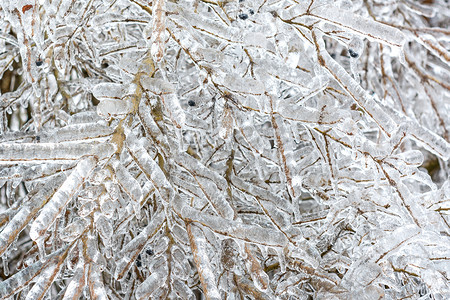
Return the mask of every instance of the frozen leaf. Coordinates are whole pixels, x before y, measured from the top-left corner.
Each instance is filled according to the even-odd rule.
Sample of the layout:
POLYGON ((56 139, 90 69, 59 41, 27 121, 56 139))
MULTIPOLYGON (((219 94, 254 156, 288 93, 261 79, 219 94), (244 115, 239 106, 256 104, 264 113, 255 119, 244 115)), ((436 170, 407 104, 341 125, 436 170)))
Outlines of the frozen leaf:
POLYGON ((231 221, 218 217, 199 214, 197 210, 185 206, 180 211, 183 217, 188 220, 199 223, 222 235, 231 236, 246 241, 266 245, 282 247, 287 243, 286 237, 280 232, 270 229, 263 228, 256 225, 243 224, 236 221, 231 221))
MULTIPOLYGON (((159 96, 165 109, 167 110, 171 119, 178 128, 180 128, 184 125, 185 121, 185 114, 180 105, 179 100, 175 93, 174 86, 168 82, 164 80, 152 78, 146 76, 141 77, 141 82, 143 89, 152 93, 159 96)), ((159 1, 165 1, 161 0, 159 1)))
POLYGON ((163 225, 164 217, 162 213, 160 213, 154 216, 153 216, 149 224, 143 229, 141 233, 128 243, 119 254, 118 257, 120 257, 120 261, 118 261, 115 276, 118 280, 121 280, 128 270, 149 239, 154 236, 161 227, 163 225))
POLYGON ((86 266, 84 263, 84 261, 80 259, 79 263, 76 268, 75 270, 75 274, 72 279, 68 285, 66 290, 64 294, 64 300, 71 300, 79 299, 79 298, 83 292, 84 287, 85 283, 86 274, 86 266))
POLYGON ((205 295, 209 299, 220 299, 220 294, 218 289, 216 285, 216 280, 208 258, 208 255, 206 249, 206 241, 199 229, 190 225, 187 225, 187 230, 189 238, 190 243, 193 251, 194 261, 196 265, 198 271, 205 295))
POLYGON ((55 193, 51 199, 47 202, 37 218, 31 225, 30 236, 35 241, 41 238, 59 215, 59 214, 72 198, 93 170, 97 163, 96 159, 92 157, 87 158, 82 160, 67 178, 59 189, 55 193))
POLYGON ((103 279, 101 276, 101 273, 98 267, 98 266, 91 264, 88 271, 89 281, 89 287, 90 297, 91 295, 92 299, 107 300, 109 299, 108 294, 104 286, 103 279))
POLYGON ((162 60, 164 53, 165 37, 164 37, 166 26, 165 22, 166 16, 165 18, 166 13, 165 8, 165 0, 157 0, 153 3, 152 10, 153 14, 152 27, 151 44, 150 49, 151 47, 151 53, 153 57, 155 62, 159 62, 162 60))
POLYGON ((9 221, 6 226, 2 228, 0 235, 0 254, 4 253, 9 245, 14 241, 19 234, 31 220, 39 211, 40 208, 46 204, 48 200, 65 180, 62 176, 57 176, 52 182, 40 187, 39 191, 35 195, 29 199, 27 203, 21 207, 19 211, 9 221))
POLYGON ((40 283, 34 291, 37 293, 45 292, 49 287, 48 280, 53 281, 56 274, 60 269, 62 261, 67 254, 67 247, 66 247, 51 254, 43 261, 40 260, 34 263, 0 283, 0 295, 2 298, 6 298, 21 290, 32 280, 37 277, 40 283))
POLYGON ((107 246, 109 246, 111 238, 112 238, 113 234, 113 228, 109 220, 104 216, 99 216, 95 222, 95 225, 99 233, 103 240, 103 243, 107 246))
POLYGON ((28 163, 47 162, 58 163, 72 161, 80 159, 83 155, 98 155, 102 158, 112 154, 114 150, 114 146, 108 143, 99 145, 87 143, 73 143, 67 142, 65 143, 42 143, 38 144, 34 143, 5 143, 0 146, 0 164, 23 163, 28 163))
POLYGON ((402 47, 406 40, 404 34, 398 29, 360 16, 338 8, 333 5, 319 5, 312 10, 312 15, 318 18, 344 28, 369 39, 396 47, 402 47))
POLYGON ((128 170, 116 161, 113 167, 115 170, 115 176, 120 186, 131 199, 133 203, 133 207, 137 216, 139 216, 140 210, 140 204, 142 200, 143 195, 142 194, 142 190, 139 183, 128 171, 128 170))

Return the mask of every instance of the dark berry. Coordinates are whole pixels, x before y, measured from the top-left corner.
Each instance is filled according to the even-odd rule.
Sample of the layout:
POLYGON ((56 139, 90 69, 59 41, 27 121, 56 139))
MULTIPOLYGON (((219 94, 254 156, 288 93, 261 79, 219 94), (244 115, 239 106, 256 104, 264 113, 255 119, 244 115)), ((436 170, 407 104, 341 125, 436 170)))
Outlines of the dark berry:
POLYGON ((195 106, 196 105, 195 101, 191 100, 189 100, 188 103, 189 106, 195 106))
POLYGON ((359 56, 359 54, 352 49, 350 49, 348 50, 351 57, 354 58, 355 58, 359 56))
POLYGON ((146 254, 151 256, 152 255, 154 254, 153 250, 149 248, 150 249, 146 249, 146 254))
POLYGON ((254 14, 254 10, 253 9, 249 9, 249 12, 252 16, 254 14))
POLYGON ((248 19, 248 15, 243 13, 241 14, 239 14, 239 18, 243 20, 244 20, 248 19))
POLYGON ((43 63, 43 62, 39 60, 37 61, 36 62, 36 66, 38 66, 38 67, 42 65, 43 63))
POLYGON ((136 260, 136 265, 137 267, 141 267, 142 266, 141 255, 139 254, 136 260))

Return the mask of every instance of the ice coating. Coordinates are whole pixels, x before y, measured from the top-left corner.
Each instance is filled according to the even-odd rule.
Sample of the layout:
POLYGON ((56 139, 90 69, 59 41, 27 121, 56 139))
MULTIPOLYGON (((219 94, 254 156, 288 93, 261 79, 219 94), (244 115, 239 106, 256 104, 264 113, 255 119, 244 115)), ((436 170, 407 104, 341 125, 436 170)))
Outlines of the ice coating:
POLYGON ((131 0, 33 1, 0 1, 0 248, 1 268, 0 298, 117 299, 368 299, 449 298, 449 195, 450 122, 447 116, 449 91, 448 8, 444 1, 352 1, 348 0, 280 1, 141 1, 131 0))

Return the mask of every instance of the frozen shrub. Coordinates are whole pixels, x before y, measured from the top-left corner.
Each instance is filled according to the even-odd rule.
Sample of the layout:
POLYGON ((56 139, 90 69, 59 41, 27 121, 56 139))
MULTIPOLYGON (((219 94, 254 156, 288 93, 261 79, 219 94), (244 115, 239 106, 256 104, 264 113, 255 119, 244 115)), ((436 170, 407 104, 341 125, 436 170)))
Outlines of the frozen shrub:
POLYGON ((51 0, 33 1, 0 1, 0 258, 0 298, 23 299, 450 299, 450 261, 449 100, 449 10, 447 1, 252 0, 236 1, 51 0))

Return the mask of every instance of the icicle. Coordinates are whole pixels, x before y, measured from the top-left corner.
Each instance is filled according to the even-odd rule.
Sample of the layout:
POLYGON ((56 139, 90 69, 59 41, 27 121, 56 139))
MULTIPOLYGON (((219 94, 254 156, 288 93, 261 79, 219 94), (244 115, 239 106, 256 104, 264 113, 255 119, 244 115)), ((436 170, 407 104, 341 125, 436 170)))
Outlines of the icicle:
POLYGON ((284 251, 284 248, 276 248, 276 251, 278 256, 281 272, 284 273, 286 272, 286 263, 284 251))
POLYGON ((44 262, 46 257, 45 245, 45 241, 43 237, 38 238, 40 239, 35 240, 36 244, 38 248, 39 258, 41 262, 44 262))
POLYGON ((8 276, 9 274, 9 266, 8 259, 6 254, 3 254, 1 258, 2 258, 3 266, 3 272, 5 276, 8 276))

